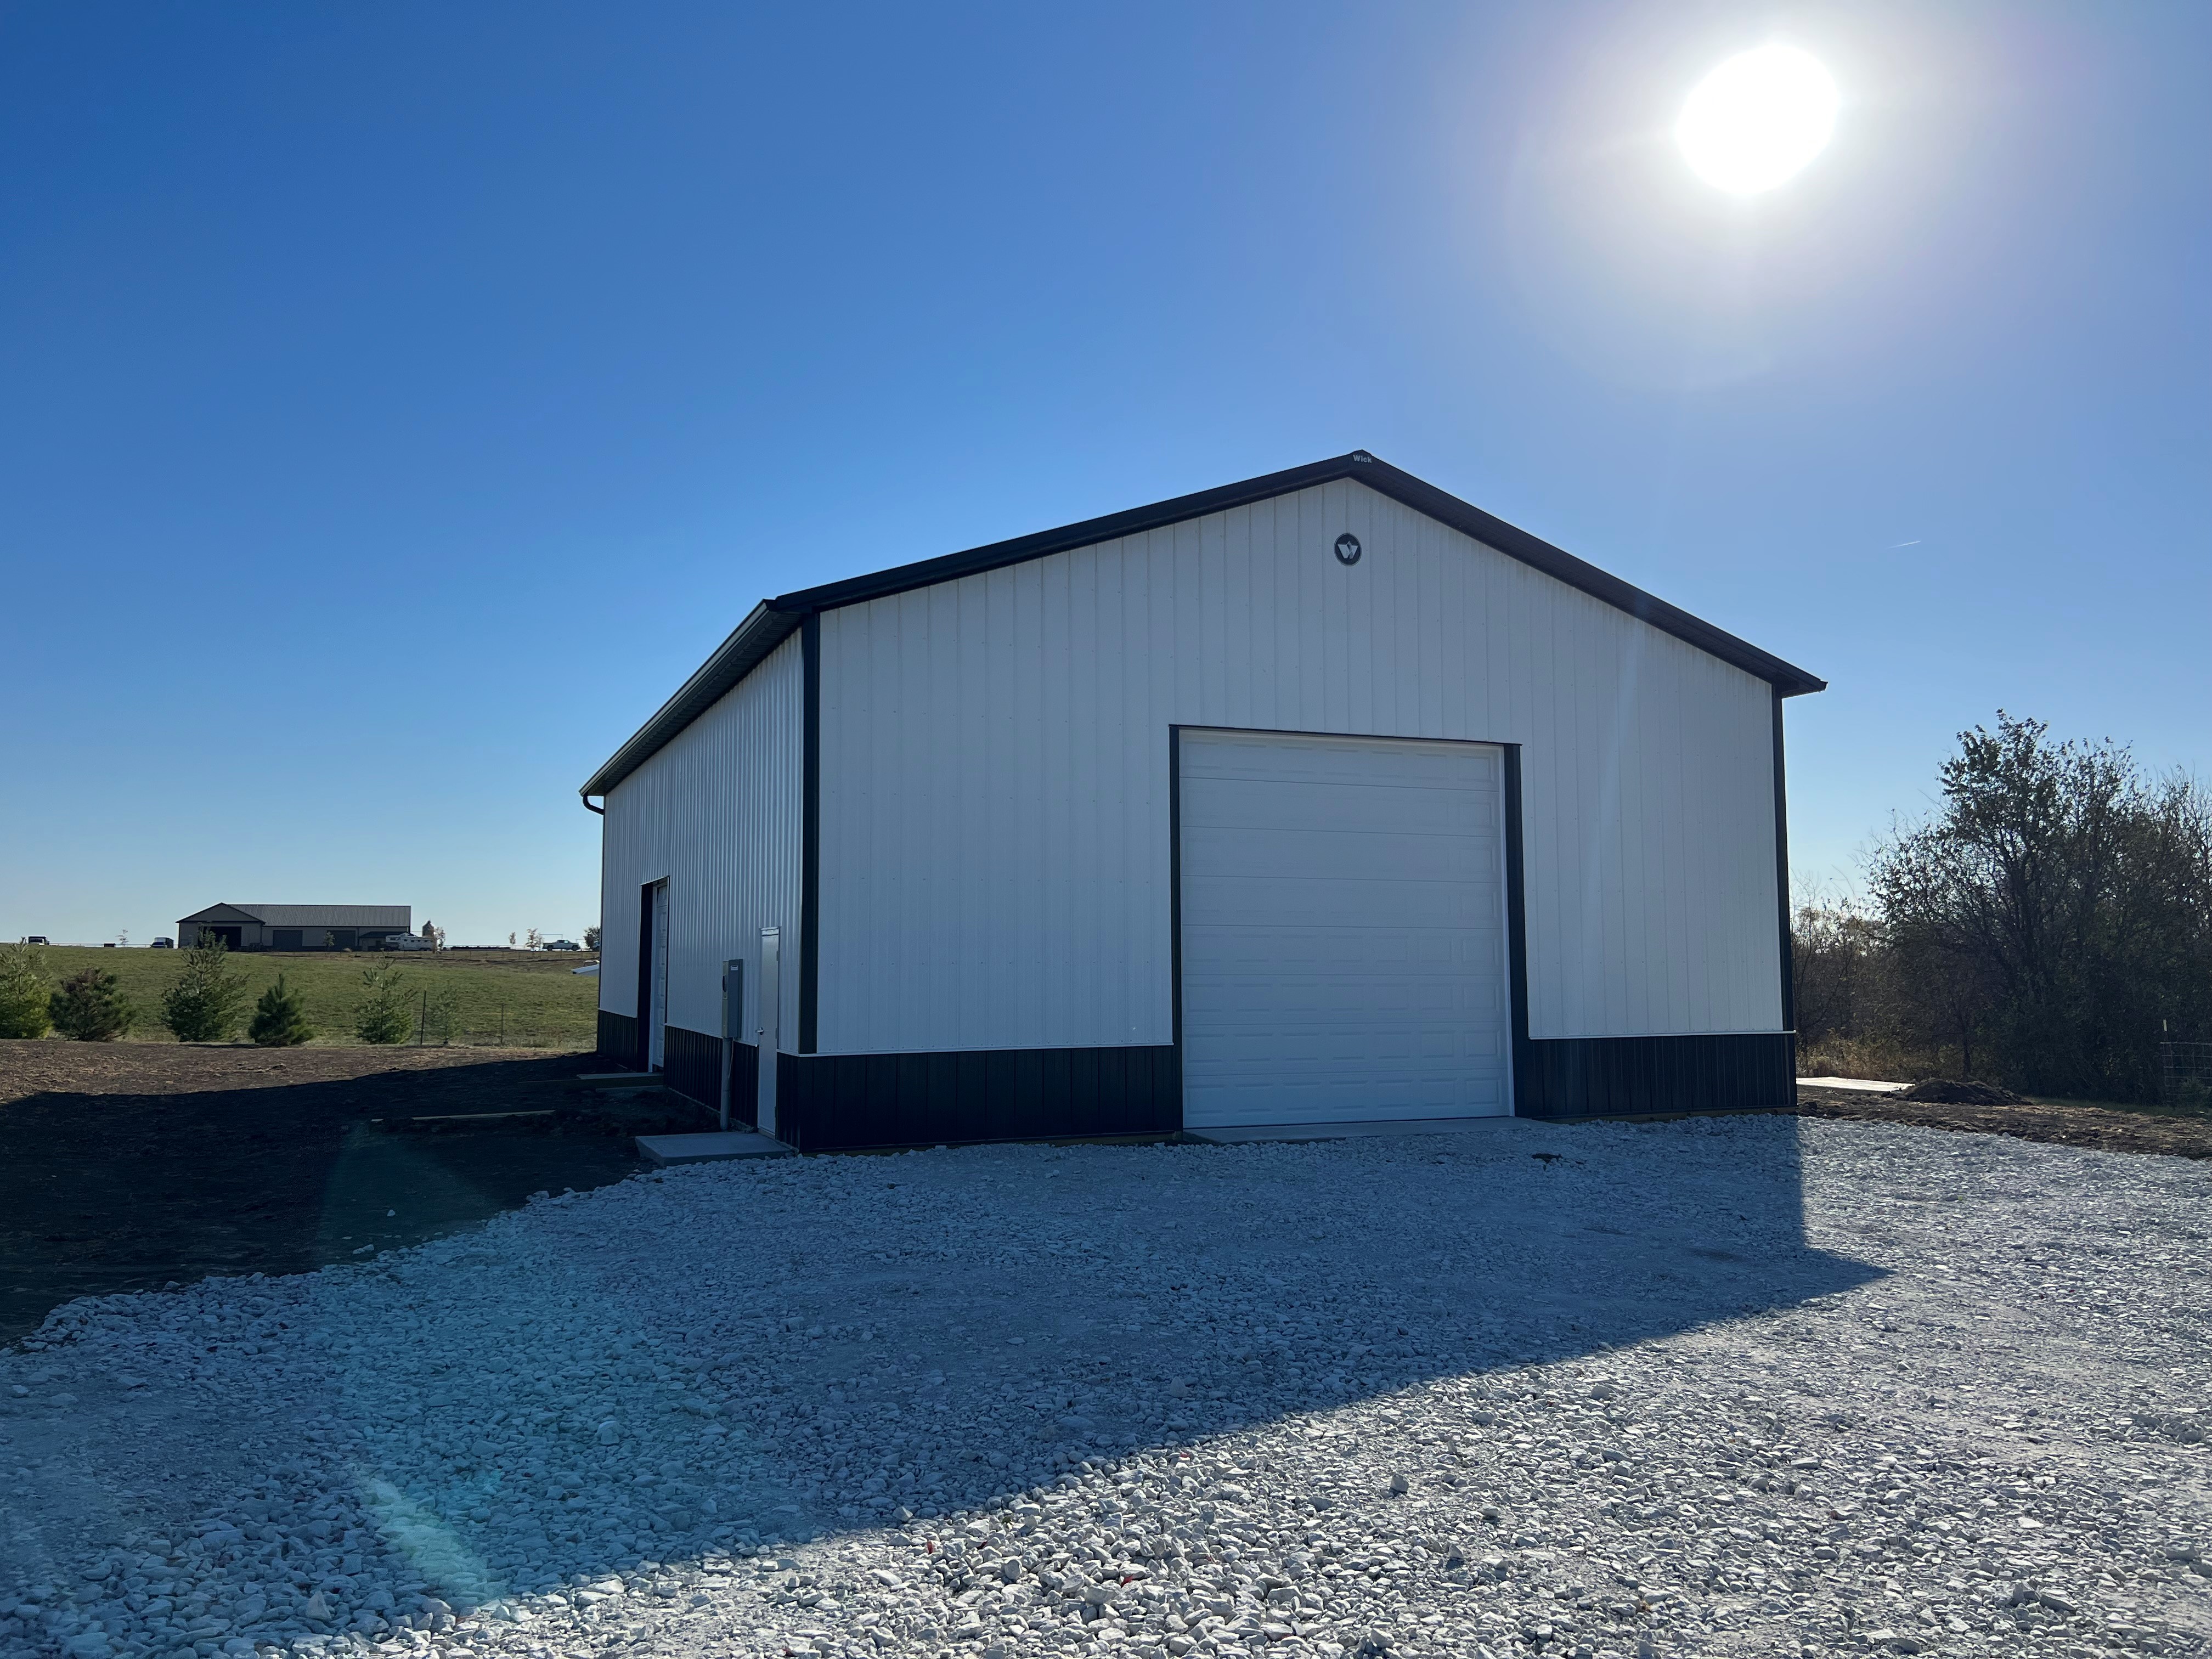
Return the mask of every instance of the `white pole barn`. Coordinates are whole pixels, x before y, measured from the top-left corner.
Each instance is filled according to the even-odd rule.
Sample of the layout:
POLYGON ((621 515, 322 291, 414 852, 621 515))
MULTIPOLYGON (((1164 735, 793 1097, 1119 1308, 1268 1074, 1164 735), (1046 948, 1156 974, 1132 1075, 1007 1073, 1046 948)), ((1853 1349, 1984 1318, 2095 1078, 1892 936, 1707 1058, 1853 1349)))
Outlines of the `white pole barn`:
POLYGON ((764 602, 582 789, 604 805, 600 1049, 749 1121, 802 1150, 1523 1115, 1548 1117, 1779 1106, 1795 1094, 1781 706, 1824 682, 1369 455, 1322 463, 764 602))

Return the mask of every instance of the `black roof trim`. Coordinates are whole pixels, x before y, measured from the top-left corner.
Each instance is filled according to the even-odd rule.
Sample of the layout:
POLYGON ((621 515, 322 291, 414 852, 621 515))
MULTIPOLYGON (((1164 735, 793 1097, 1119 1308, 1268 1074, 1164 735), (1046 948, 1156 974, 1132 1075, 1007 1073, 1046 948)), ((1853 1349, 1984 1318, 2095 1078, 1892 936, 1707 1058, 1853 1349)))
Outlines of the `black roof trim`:
POLYGON ((1031 534, 787 594, 770 602, 777 606, 811 610, 833 609, 1134 534, 1279 496, 1352 475, 1358 456, 1362 471, 1378 465, 1359 451, 1352 453, 1031 534))
POLYGON ((763 604, 659 712, 583 787, 585 796, 604 795, 734 684, 798 627, 802 616, 889 596, 1164 526, 1341 479, 1352 479, 1772 684, 1784 697, 1824 690, 1826 682, 1363 451, 1347 454, 1043 532, 781 595, 763 604))
POLYGON ((579 790, 588 806, 590 796, 604 796, 734 687, 801 625, 805 613, 783 611, 773 603, 763 602, 733 631, 701 667, 678 690, 579 790))

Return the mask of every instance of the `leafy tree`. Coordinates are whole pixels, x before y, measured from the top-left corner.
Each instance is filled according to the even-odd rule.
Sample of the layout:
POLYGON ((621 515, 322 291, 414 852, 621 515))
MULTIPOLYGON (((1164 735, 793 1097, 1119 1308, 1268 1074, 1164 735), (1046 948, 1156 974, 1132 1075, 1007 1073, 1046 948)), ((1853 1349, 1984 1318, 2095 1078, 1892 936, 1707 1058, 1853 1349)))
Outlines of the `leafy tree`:
POLYGON ((51 1027, 51 1001, 52 992, 40 947, 21 944, 0 946, 0 1038, 36 1038, 44 1036, 51 1027))
POLYGON ((1864 1035, 1882 1011, 1882 941, 1879 924, 1850 895, 1832 896, 1808 890, 1801 895, 1790 932, 1796 1028, 1801 1042, 1817 1042, 1832 1037, 1850 1039, 1864 1035))
POLYGON ((599 925, 592 925, 585 930, 582 941, 587 950, 597 951, 601 947, 602 930, 599 925))
POLYGON ((543 935, 538 928, 532 927, 526 931, 524 939, 524 948, 533 951, 543 949, 543 935))
POLYGON ((362 1042, 373 1044, 395 1044, 405 1041, 414 1026, 405 978, 395 964, 364 969, 362 981, 366 994, 355 1011, 355 1033, 362 1042))
POLYGON ((1931 822, 1895 833, 1875 850, 1869 873, 1902 996, 1934 1034, 1981 1058, 1994 1078, 2033 1093, 2122 1099, 2154 1098, 2157 1046, 2162 1031, 2196 1029, 2212 1004, 2212 798, 2187 777, 2145 778, 2127 749, 2106 744, 2051 743, 2045 724, 1998 713, 1996 729, 1968 731, 1938 774, 1944 804, 1931 822))
POLYGON ((247 1003, 246 976, 228 968, 227 943, 222 937, 203 930, 193 947, 182 953, 181 972, 162 995, 161 1019, 179 1042, 226 1042, 233 1039, 247 1003))
POLYGON ((50 1015, 53 1026, 66 1036, 81 1041, 112 1042, 126 1034, 137 1021, 137 1010, 124 998, 116 975, 95 968, 88 968, 66 980, 50 997, 50 1015))
POLYGON ((259 1046, 295 1046, 307 1042, 316 1034, 307 1018, 303 1000, 298 993, 289 988, 281 972, 273 985, 265 989, 259 999, 247 1031, 252 1041, 259 1046))

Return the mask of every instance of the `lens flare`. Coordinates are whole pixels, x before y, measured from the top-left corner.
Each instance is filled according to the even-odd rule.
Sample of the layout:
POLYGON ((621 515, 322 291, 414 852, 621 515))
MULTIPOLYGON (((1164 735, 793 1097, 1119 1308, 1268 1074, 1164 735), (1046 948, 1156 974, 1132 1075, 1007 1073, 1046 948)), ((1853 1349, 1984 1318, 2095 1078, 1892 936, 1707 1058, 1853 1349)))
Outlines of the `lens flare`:
POLYGON ((1691 94, 1676 128, 1676 138, 1692 168, 1709 183, 1730 193, 1750 195, 1774 188, 1797 173, 1824 149, 1832 136, 1839 101, 1836 86, 1820 64, 1803 51, 1771 44, 1731 58, 1714 70, 1691 94))

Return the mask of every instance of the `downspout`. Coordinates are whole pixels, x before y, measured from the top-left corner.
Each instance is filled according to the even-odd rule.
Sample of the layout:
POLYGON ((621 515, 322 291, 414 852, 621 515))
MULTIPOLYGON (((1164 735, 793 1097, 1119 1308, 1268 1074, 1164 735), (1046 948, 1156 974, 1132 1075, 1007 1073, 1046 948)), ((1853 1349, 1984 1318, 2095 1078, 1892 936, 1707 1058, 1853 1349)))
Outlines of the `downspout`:
POLYGON ((604 806, 596 806, 592 805, 589 796, 580 793, 580 799, 586 810, 602 817, 605 816, 604 806))

